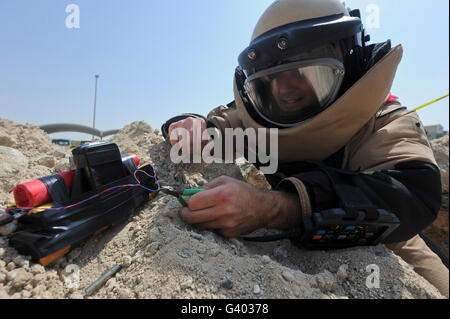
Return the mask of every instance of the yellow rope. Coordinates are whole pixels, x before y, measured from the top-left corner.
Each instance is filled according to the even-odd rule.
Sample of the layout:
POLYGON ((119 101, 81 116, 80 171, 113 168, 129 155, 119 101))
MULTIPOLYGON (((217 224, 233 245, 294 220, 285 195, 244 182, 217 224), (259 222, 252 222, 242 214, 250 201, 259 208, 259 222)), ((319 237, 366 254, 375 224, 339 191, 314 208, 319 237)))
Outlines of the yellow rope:
POLYGON ((418 107, 412 111, 417 111, 428 106, 437 102, 445 98, 449 97, 449 94, 446 94, 446 95, 430 102, 419 107, 418 107))

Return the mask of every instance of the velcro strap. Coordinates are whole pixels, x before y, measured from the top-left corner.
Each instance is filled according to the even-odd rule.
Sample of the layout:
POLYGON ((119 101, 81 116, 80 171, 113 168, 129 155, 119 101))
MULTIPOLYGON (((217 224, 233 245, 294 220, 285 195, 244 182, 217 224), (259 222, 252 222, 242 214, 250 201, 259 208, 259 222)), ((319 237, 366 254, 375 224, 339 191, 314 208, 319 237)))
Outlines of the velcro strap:
POLYGON ((346 211, 349 217, 356 219, 362 210, 366 216, 366 220, 377 220, 379 216, 379 212, 373 204, 361 190, 361 189, 348 183, 347 179, 351 178, 352 174, 358 174, 354 173, 344 172, 340 170, 331 169, 320 163, 319 166, 321 169, 329 178, 333 188, 340 202, 341 207, 346 211))

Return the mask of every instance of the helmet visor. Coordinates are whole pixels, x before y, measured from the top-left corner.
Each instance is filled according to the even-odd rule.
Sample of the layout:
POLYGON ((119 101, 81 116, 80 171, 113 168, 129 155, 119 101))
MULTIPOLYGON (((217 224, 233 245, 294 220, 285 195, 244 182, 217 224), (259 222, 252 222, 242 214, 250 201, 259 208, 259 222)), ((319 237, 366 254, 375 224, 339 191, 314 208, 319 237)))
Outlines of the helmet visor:
POLYGON ((295 126, 313 117, 327 108, 334 100, 337 95, 343 80, 345 72, 343 64, 337 60, 333 59, 315 59, 315 60, 296 62, 274 67, 254 74, 247 79, 244 86, 245 90, 255 109, 264 119, 273 124, 283 127, 290 127, 295 126))

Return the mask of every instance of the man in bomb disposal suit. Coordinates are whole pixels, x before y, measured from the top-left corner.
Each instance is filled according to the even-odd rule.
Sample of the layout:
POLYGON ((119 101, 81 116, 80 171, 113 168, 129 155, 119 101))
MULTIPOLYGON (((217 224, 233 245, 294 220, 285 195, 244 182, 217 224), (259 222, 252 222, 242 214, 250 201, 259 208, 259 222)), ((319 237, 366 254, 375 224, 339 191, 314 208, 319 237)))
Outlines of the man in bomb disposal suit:
POLYGON ((435 220, 441 204, 441 186, 440 173, 423 127, 417 114, 406 109, 390 93, 395 74, 402 57, 402 45, 392 48, 390 41, 368 45, 369 37, 365 34, 358 10, 348 11, 339 0, 280 0, 274 2, 263 14, 256 26, 249 46, 240 56, 234 80, 235 101, 226 107, 222 106, 211 111, 207 118, 190 114, 174 118, 163 125, 163 134, 170 137, 173 145, 178 142, 177 137, 170 134, 178 127, 191 131, 196 124, 203 130, 212 126, 223 132, 228 128, 278 128, 279 166, 277 173, 265 176, 276 190, 269 192, 260 190, 246 183, 226 177, 219 178, 206 185, 208 191, 197 194, 190 199, 188 208, 183 208, 182 215, 185 221, 202 229, 216 230, 227 238, 249 233, 260 228, 287 229, 304 229, 305 216, 329 209, 342 208, 349 212, 353 209, 374 208, 394 213, 401 225, 382 240, 385 244, 448 297, 449 270, 418 234, 435 220))

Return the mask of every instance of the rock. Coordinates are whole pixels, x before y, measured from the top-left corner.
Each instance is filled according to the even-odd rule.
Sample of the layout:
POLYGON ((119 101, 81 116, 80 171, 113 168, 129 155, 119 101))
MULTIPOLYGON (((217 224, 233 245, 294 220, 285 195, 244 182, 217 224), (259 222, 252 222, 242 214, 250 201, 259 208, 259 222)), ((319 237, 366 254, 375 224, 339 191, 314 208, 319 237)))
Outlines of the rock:
POLYGON ((180 288, 183 290, 190 288, 192 286, 193 282, 192 278, 189 278, 189 279, 185 281, 182 284, 181 282, 180 288))
POLYGON ((159 230, 156 228, 152 229, 151 229, 148 234, 148 237, 147 237, 150 243, 157 241, 161 236, 159 230))
POLYGON ((33 277, 31 273, 29 273, 22 268, 18 268, 11 271, 7 274, 7 280, 12 282, 12 286, 15 288, 20 288, 26 285, 32 278, 33 277))
POLYGON ((67 297, 70 299, 84 299, 84 297, 82 293, 78 292, 74 292, 72 293, 67 297))
POLYGON ((292 273, 288 271, 283 271, 282 276, 286 281, 290 282, 294 281, 294 277, 292 273))
POLYGON ((316 282, 319 289, 324 292, 331 292, 335 290, 336 286, 336 279, 333 275, 333 274, 326 270, 324 270, 324 271, 317 275, 316 276, 316 282))
POLYGON ((40 165, 50 168, 52 168, 54 167, 56 162, 55 163, 55 158, 50 156, 45 156, 38 159, 37 163, 40 165))
POLYGON ((197 240, 201 241, 203 240, 203 236, 200 234, 195 233, 191 233, 190 236, 191 237, 197 240))
POLYGON ((35 287, 39 285, 41 283, 45 282, 46 276, 46 275, 42 273, 38 273, 40 274, 37 274, 33 277, 32 282, 33 287, 35 287))
POLYGON ((269 256, 265 255, 261 257, 263 264, 269 264, 271 260, 271 258, 269 256))
POLYGON ((41 285, 36 286, 32 291, 32 296, 34 297, 38 297, 42 298, 45 290, 45 286, 41 284, 41 285))
POLYGON ((15 263, 13 262, 11 262, 7 264, 6 269, 9 271, 11 271, 15 269, 16 267, 15 263))
POLYGON ((128 256, 124 256, 122 260, 122 266, 125 267, 129 267, 132 263, 133 260, 132 257, 127 255, 128 256))
POLYGON ((4 283, 6 280, 6 274, 2 273, 0 273, 0 283, 4 283))
POLYGON ((255 295, 259 295, 261 292, 260 286, 257 284, 255 284, 254 287, 253 292, 255 295))
POLYGON ((35 275, 37 274, 41 274, 45 273, 45 269, 42 265, 38 264, 35 264, 31 267, 30 272, 35 275))
POLYGON ((341 281, 345 281, 348 277, 348 272, 347 274, 348 266, 349 265, 344 265, 346 264, 342 265, 341 265, 338 270, 336 275, 339 280, 341 281))
POLYGON ((224 288, 229 290, 233 288, 233 283, 230 279, 227 279, 220 281, 219 286, 220 284, 220 287, 224 288))
MULTIPOLYGON (((0 235, 5 236, 7 236, 15 232, 18 226, 18 224, 17 220, 12 221, 12 222, 2 226, 0 226, 0 235)), ((9 215, 4 214, 0 214, 0 221, 5 219, 9 217, 9 215)))
POLYGON ((169 206, 170 207, 165 207, 162 211, 162 215, 166 217, 168 217, 172 219, 176 217, 178 215, 178 211, 169 206))
POLYGON ((9 299, 10 297, 6 291, 0 287, 0 299, 9 299))
POLYGON ((156 241, 147 246, 145 253, 144 252, 145 257, 150 257, 154 255, 158 250, 160 246, 160 243, 156 241))
POLYGON ((31 292, 26 290, 23 290, 21 293, 21 297, 25 299, 27 299, 31 297, 31 292))
POLYGON ((117 294, 119 299, 129 299, 133 298, 133 294, 132 293, 129 289, 125 288, 119 288, 117 294))
POLYGON ((11 147, 15 145, 15 142, 11 137, 4 133, 0 133, 0 146, 2 146, 11 147))
POLYGON ((21 180, 27 167, 28 167, 29 161, 27 157, 22 153, 16 149, 4 146, 0 146, 0 161, 1 165, 0 176, 0 186, 5 192, 9 192, 16 185, 18 180, 21 180))
POLYGON ((18 256, 13 259, 14 264, 19 267, 23 267, 28 264, 28 260, 27 260, 22 256, 18 256))

